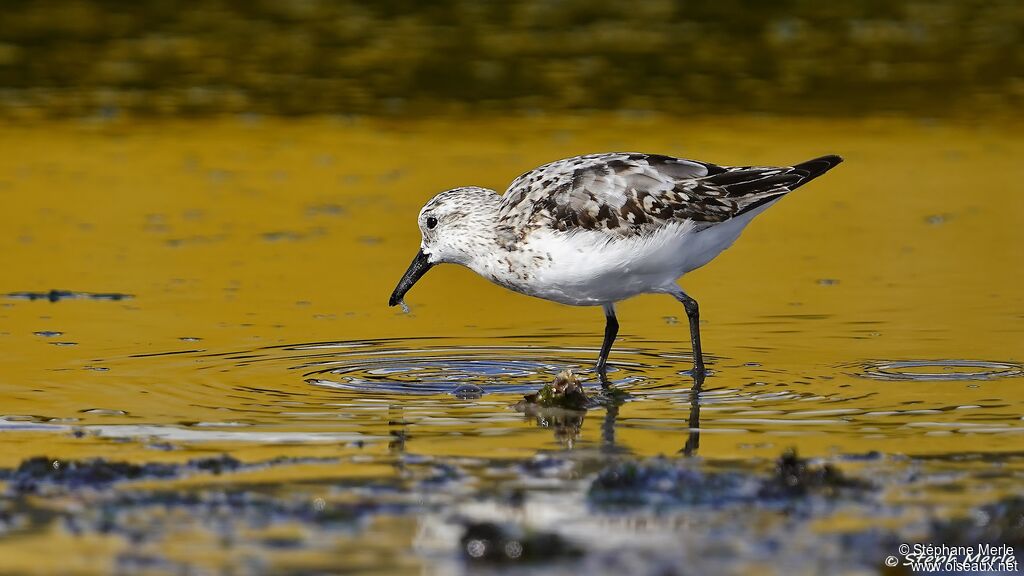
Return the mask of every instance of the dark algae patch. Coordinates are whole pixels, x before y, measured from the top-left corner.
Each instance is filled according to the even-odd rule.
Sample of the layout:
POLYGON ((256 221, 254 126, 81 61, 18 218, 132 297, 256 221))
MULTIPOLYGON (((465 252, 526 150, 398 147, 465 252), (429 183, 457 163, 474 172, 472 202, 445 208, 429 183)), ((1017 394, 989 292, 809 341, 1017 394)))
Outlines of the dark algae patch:
POLYGON ((669 504, 688 505, 720 504, 749 499, 753 491, 752 479, 736 473, 726 472, 704 472, 683 461, 659 458, 648 461, 635 461, 629 460, 610 464, 598 473, 590 485, 588 497, 594 504, 625 505, 669 504))
POLYGON ((661 458, 646 461, 625 461, 613 463, 600 470, 590 485, 588 496, 591 501, 598 504, 627 505, 667 504, 682 505, 719 505, 739 503, 767 503, 795 500, 812 496, 835 498, 857 495, 874 489, 872 484, 864 480, 848 477, 830 464, 813 464, 791 450, 782 454, 775 462, 773 470, 767 475, 732 470, 709 471, 684 459, 677 460, 661 458))
POLYGON ((799 457, 794 450, 788 450, 777 459, 773 473, 762 482, 757 495, 762 498, 775 499, 784 498, 796 498, 814 494, 834 497, 846 493, 869 490, 873 487, 870 483, 864 480, 847 477, 838 469, 828 463, 817 465, 799 457))
POLYGON ((42 456, 25 459, 16 469, 0 472, 0 480, 6 480, 8 492, 14 494, 26 494, 57 490, 104 489, 116 483, 128 481, 169 479, 187 475, 203 473, 216 475, 264 466, 286 463, 290 459, 281 459, 258 464, 245 464, 227 454, 215 457, 194 459, 182 464, 156 462, 141 464, 108 460, 101 458, 85 460, 61 460, 42 456))
MULTIPOLYGON (((934 523, 931 530, 930 540, 951 545, 971 546, 980 543, 991 543, 1008 544, 1020 553, 1024 548, 1024 496, 1012 496, 978 508, 973 514, 947 521, 934 523)), ((1024 557, 1018 556, 1023 561, 1024 557)))
POLYGON ((63 300, 76 299, 81 299, 107 301, 119 301, 133 298, 134 296, 130 294, 112 292, 108 293, 96 293, 53 289, 46 292, 35 292, 29 291, 11 292, 4 295, 8 298, 33 301, 40 300, 45 300, 56 303, 63 300))
POLYGON ((45 487, 60 487, 72 490, 83 488, 104 488, 116 482, 144 478, 171 478, 175 473, 173 465, 157 464, 140 465, 123 462, 111 462, 101 459, 78 461, 63 461, 42 456, 25 460, 8 475, 8 491, 15 493, 37 493, 45 487))
POLYGON ((128 524, 128 512, 150 512, 158 519, 157 512, 170 510, 187 513, 193 518, 203 523, 213 522, 229 513, 235 524, 266 525, 272 522, 292 521, 319 527, 342 525, 349 525, 370 512, 401 511, 399 507, 370 502, 329 502, 322 499, 279 496, 267 491, 230 487, 195 490, 180 490, 134 491, 122 493, 102 502, 91 517, 83 518, 79 525, 81 530, 128 532, 131 528, 128 524), (124 517, 124 525, 119 525, 118 517, 124 517))

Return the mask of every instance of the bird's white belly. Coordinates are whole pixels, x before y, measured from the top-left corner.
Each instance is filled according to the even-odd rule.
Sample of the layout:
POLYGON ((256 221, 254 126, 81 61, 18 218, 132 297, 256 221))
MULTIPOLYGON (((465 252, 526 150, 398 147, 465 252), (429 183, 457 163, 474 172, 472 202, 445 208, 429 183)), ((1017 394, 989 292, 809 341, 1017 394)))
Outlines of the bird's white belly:
POLYGON ((521 249, 503 256, 482 275, 503 286, 525 294, 570 305, 600 305, 620 301, 642 293, 670 291, 679 277, 706 264, 736 240, 749 220, 769 206, 765 205, 749 213, 698 232, 691 221, 672 225, 648 237, 613 239, 599 231, 579 231, 570 234, 548 231, 537 231, 521 249))

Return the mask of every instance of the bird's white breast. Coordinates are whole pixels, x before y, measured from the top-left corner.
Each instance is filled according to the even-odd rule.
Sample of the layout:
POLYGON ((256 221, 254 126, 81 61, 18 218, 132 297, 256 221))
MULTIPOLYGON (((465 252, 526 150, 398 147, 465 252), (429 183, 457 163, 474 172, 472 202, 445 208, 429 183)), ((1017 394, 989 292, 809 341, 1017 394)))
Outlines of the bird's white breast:
POLYGON ((671 224, 652 234, 641 237, 611 238, 601 231, 578 230, 569 233, 546 229, 535 230, 516 250, 498 252, 484 262, 477 262, 470 265, 474 270, 498 284, 522 293, 570 305, 600 305, 619 301, 642 293, 667 292, 682 275, 706 264, 734 242, 751 219, 770 205, 766 205, 739 217, 696 232, 692 220, 671 224))

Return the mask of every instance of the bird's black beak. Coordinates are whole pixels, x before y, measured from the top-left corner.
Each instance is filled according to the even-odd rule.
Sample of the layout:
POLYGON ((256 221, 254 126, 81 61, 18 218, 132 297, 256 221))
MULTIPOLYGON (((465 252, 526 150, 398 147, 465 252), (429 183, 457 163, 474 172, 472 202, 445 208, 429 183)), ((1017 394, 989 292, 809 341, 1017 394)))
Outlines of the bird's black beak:
POLYGON ((393 307, 403 300, 405 295, 420 278, 434 265, 428 261, 428 255, 420 249, 407 270, 398 283, 389 300, 389 306, 393 307))

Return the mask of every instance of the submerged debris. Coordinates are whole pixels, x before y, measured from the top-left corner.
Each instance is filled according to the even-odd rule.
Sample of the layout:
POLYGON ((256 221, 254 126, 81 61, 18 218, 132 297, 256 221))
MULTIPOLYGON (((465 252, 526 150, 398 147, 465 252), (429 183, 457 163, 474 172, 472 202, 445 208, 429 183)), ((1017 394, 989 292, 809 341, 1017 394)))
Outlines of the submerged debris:
POLYGON ((758 495, 763 498, 789 498, 805 496, 811 493, 818 493, 828 496, 835 496, 841 490, 866 490, 873 486, 867 481, 845 477, 839 469, 827 463, 819 466, 812 465, 805 459, 800 459, 794 450, 787 450, 777 460, 773 474, 762 482, 758 495))
POLYGON ((29 291, 13 292, 5 294, 7 298, 27 300, 33 301, 38 300, 47 300, 51 302, 56 302, 69 299, 80 299, 103 300, 118 301, 133 298, 133 295, 121 293, 96 293, 61 290, 54 289, 47 292, 35 292, 29 291))
POLYGON ((460 548, 465 558, 472 561, 498 563, 531 562, 559 559, 577 558, 583 555, 582 549, 556 533, 525 530, 518 526, 510 524, 499 524, 491 522, 476 522, 467 525, 460 540, 460 548))

